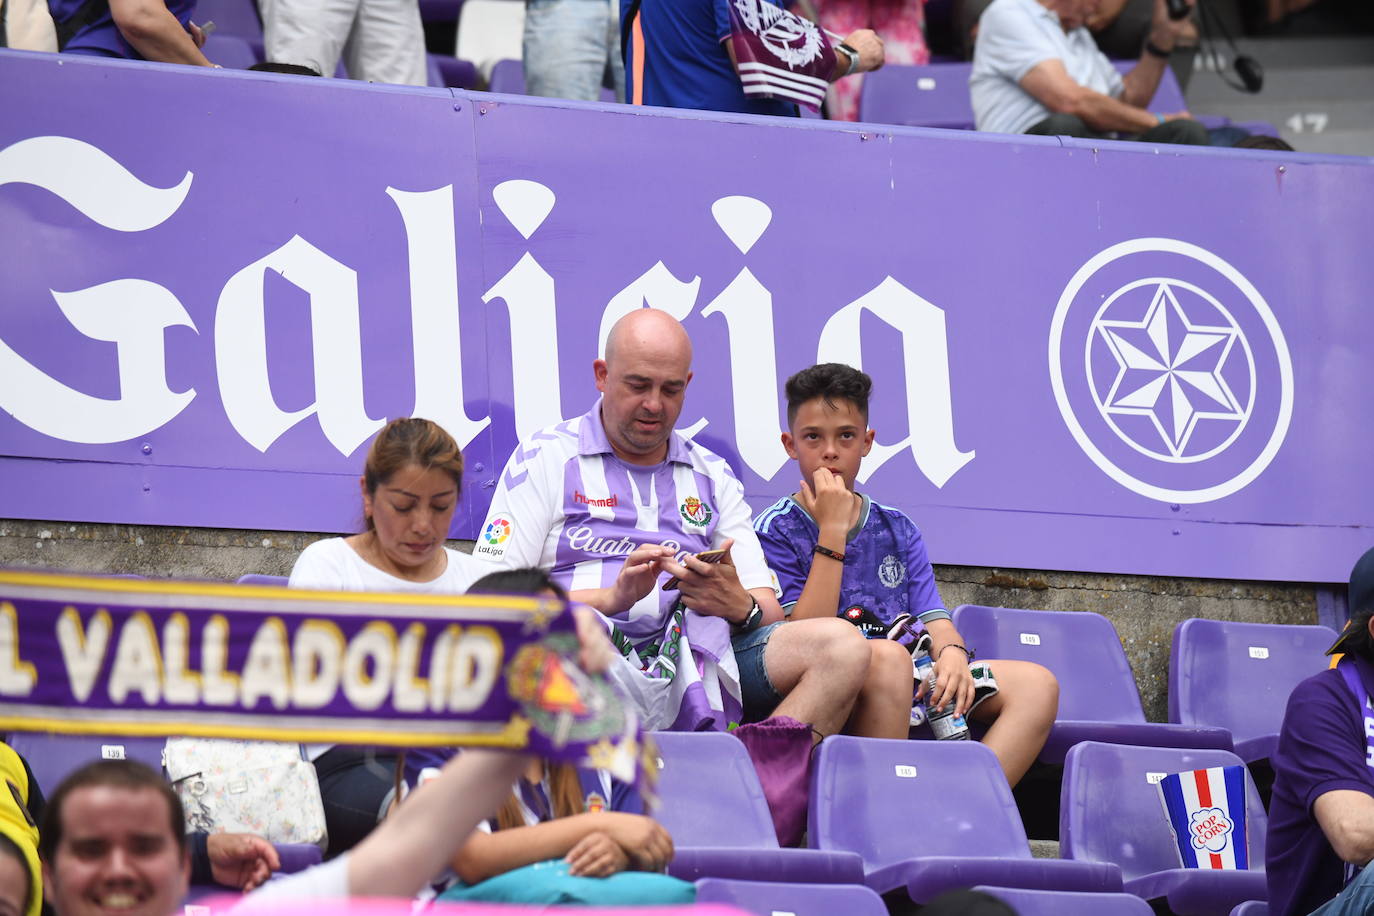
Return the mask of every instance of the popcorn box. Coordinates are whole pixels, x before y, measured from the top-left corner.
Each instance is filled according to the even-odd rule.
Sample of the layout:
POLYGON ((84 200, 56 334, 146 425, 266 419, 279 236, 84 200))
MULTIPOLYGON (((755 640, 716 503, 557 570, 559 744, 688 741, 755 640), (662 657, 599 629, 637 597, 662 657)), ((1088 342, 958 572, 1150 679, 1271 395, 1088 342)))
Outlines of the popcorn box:
POLYGON ((1248 859, 1246 811, 1247 793, 1244 765, 1233 765, 1189 771, 1165 776, 1156 784, 1169 826, 1174 836, 1183 867, 1219 870, 1244 870, 1249 868, 1248 859))

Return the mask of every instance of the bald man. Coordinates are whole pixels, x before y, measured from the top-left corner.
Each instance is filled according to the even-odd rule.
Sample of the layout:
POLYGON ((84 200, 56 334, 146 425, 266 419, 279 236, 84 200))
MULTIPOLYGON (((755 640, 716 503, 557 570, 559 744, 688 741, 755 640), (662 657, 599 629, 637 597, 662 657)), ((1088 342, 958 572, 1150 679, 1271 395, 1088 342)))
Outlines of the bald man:
POLYGON ((821 736, 839 732, 863 699, 870 651, 858 629, 838 618, 797 621, 786 625, 739 482, 723 459, 674 431, 691 378, 692 345, 683 327, 665 312, 642 308, 620 319, 608 337, 605 357, 592 363, 599 399, 585 415, 537 432, 517 447, 500 478, 473 555, 503 568, 536 566, 548 570, 576 599, 597 608, 613 626, 612 638, 625 657, 612 674, 637 703, 647 729, 702 730, 783 714, 809 724, 821 736), (739 672, 731 646, 732 637, 766 641, 758 671, 739 672), (717 563, 694 556, 709 549, 726 551, 717 563))

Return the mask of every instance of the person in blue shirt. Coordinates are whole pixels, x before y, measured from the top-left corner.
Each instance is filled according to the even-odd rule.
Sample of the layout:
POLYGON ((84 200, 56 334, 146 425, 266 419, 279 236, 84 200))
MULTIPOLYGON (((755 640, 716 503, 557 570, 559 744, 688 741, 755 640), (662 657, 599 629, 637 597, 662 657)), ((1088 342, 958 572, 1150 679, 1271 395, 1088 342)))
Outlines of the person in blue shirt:
POLYGON ((56 28, 59 50, 66 53, 183 64, 208 67, 214 66, 201 51, 205 38, 204 34, 191 20, 195 7, 195 0, 47 0, 56 28))
MULTIPOLYGON (((636 104, 692 109, 796 117, 797 105, 782 99, 751 98, 745 95, 729 41, 730 31, 729 0, 621 0, 622 53, 626 72, 626 101, 636 104)), ((882 41, 872 29, 861 29, 847 36, 843 43, 853 50, 853 56, 842 48, 836 55, 836 69, 829 77, 832 82, 852 73, 867 72, 883 66, 882 41)), ((783 7, 782 0, 763 0, 783 7)))
MULTIPOLYGON (((843 364, 817 364, 792 376, 786 384, 789 430, 781 435, 784 447, 802 472, 798 491, 769 507, 756 517, 755 528, 782 591, 781 601, 791 620, 840 615, 861 626, 870 640, 875 662, 896 685, 882 694, 894 698, 893 727, 904 737, 910 709, 912 674, 909 658, 894 670, 887 655, 907 651, 886 636, 904 614, 919 621, 931 637, 936 681, 931 697, 922 685, 915 695, 933 709, 953 703, 955 710, 989 726, 983 741, 996 754, 1011 786, 1019 781, 1041 750, 1057 712, 1058 684, 1052 673, 1038 664, 1009 660, 987 661, 1000 691, 974 706, 975 678, 968 665, 973 656, 943 607, 920 531, 903 512, 880 504, 853 489, 862 460, 872 448, 875 433, 868 425, 868 405, 872 383, 868 374, 843 364)), ((741 673, 751 668, 741 660, 741 673)))

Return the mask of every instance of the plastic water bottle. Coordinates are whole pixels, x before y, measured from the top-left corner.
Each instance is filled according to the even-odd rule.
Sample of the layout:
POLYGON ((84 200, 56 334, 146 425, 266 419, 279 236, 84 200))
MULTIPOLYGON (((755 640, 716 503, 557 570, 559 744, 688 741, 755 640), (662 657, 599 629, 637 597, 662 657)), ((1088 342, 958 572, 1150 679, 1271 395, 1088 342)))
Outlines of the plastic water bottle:
MULTIPOLYGON (((970 740, 970 734, 965 718, 954 713, 955 703, 952 701, 942 708, 936 709, 926 703, 926 717, 937 740, 970 740)), ((936 678, 933 661, 929 655, 924 653, 913 657, 917 682, 926 684, 926 696, 930 698, 935 688, 936 678)))

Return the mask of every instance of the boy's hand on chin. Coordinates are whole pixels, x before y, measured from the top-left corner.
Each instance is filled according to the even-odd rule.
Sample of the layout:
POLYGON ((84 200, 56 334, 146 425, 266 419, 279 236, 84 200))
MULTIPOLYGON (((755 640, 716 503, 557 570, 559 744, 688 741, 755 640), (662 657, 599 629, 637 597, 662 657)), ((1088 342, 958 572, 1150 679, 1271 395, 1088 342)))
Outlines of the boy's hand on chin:
POLYGON ((812 483, 802 480, 797 500, 823 530, 827 527, 841 529, 846 532, 852 525, 855 496, 845 485, 843 479, 826 468, 819 468, 814 472, 812 483))

